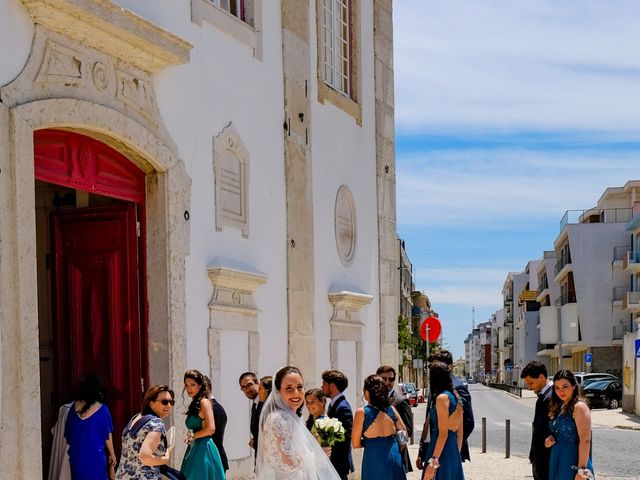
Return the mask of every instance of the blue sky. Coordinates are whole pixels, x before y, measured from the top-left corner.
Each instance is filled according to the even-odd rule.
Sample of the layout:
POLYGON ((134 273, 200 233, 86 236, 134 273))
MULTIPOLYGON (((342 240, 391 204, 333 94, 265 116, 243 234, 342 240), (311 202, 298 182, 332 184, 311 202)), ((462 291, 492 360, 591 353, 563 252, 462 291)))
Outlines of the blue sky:
POLYGON ((463 341, 470 330, 474 306, 476 324, 488 319, 501 305, 501 289, 508 271, 522 271, 528 261, 541 257, 544 250, 551 250, 565 210, 591 208, 607 186, 622 186, 627 180, 640 178, 640 1, 547 1, 487 0, 463 1, 401 0, 394 2, 394 45, 398 230, 413 264, 416 288, 425 292, 442 319, 445 341, 457 356, 463 354, 463 341))

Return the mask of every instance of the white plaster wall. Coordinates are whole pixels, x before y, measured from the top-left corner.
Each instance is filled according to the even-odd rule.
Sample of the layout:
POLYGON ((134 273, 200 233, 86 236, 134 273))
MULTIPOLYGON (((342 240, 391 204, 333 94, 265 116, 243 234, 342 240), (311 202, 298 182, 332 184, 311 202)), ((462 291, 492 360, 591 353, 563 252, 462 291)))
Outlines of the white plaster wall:
POLYGON ((0 86, 7 84, 18 75, 27 61, 30 51, 34 30, 34 26, 29 16, 18 0, 0 0, 0 86))
POLYGON ((575 285, 579 319, 582 339, 585 344, 593 346, 611 346, 613 321, 612 316, 612 273, 613 247, 617 245, 623 245, 628 238, 624 223, 597 224, 571 224, 567 226, 575 285))
MULTIPOLYGON (((362 126, 358 126, 354 118, 330 103, 320 104, 317 100, 317 55, 311 54, 311 138, 313 182, 315 269, 316 299, 315 306, 316 334, 318 339, 317 366, 319 373, 329 366, 329 359, 323 344, 328 345, 330 334, 329 323, 332 313, 332 308, 326 296, 332 284, 349 285, 374 297, 373 302, 360 310, 360 318, 365 325, 363 332, 363 378, 370 373, 374 373, 379 363, 378 276, 378 248, 375 138, 373 56, 373 8, 371 2, 360 2, 361 34, 359 41, 361 52, 361 81, 359 87, 362 100, 362 126), (346 267, 341 264, 336 248, 334 224, 335 199, 338 189, 343 183, 349 187, 353 195, 356 208, 357 234, 355 253, 352 264, 346 267)), ((315 27, 311 36, 312 53, 316 51, 317 41, 315 27)), ((312 25, 316 24, 315 9, 312 9, 312 25)))

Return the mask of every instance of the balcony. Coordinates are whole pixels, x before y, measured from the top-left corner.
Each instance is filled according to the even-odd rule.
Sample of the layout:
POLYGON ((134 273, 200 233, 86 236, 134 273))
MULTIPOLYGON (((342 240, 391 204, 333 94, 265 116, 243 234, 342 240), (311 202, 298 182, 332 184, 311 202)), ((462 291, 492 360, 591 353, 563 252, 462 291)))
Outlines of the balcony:
POLYGON ((571 257, 559 260, 555 265, 554 270, 554 282, 560 283, 563 278, 570 272, 572 272, 572 268, 571 257))
POLYGON ((631 322, 625 322, 615 326, 613 328, 612 340, 614 341, 619 340, 623 340, 625 334, 632 332, 632 327, 631 322))
POLYGON ((509 312, 509 313, 506 314, 504 318, 504 323, 505 325, 509 325, 513 324, 513 314, 509 312))
POLYGON ((615 208, 607 209, 593 208, 588 210, 567 210, 562 218, 560 222, 560 233, 569 224, 582 223, 580 224, 593 223, 626 223, 633 217, 633 208, 615 208))
POLYGON ((633 274, 640 272, 640 252, 636 251, 627 251, 625 256, 623 258, 623 271, 633 274))
POLYGON ((628 291, 623 298, 622 307, 624 310, 628 310, 634 312, 640 311, 640 291, 628 291))
POLYGON ((615 307, 622 307, 625 296, 630 291, 630 287, 626 286, 624 287, 614 287, 612 293, 612 305, 615 307))
POLYGON ((551 355, 555 350, 555 344, 551 343, 538 343, 537 346, 537 354, 541 356, 551 356, 551 355))

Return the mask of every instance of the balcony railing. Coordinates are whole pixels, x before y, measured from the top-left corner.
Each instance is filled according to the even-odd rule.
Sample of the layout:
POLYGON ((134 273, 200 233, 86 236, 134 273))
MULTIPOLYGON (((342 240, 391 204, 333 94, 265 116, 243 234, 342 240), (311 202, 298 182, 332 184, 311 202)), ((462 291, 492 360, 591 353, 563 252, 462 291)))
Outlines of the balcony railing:
POLYGON ((628 222, 633 216, 633 208, 615 208, 607 209, 593 208, 586 210, 567 210, 562 218, 560 222, 560 233, 568 223, 621 223, 628 222))
POLYGON ((623 299, 623 309, 629 309, 636 310, 640 309, 640 291, 628 291, 623 299))
POLYGON ((567 258, 562 258, 557 262, 556 263, 554 267, 554 276, 557 276, 558 274, 566 265, 571 263, 571 259, 570 256, 567 258))
POLYGON ((630 291, 630 287, 626 286, 624 287, 614 287, 612 293, 612 299, 614 302, 617 301, 623 301, 623 300, 627 293, 628 292, 630 291))
POLYGON ((624 258, 630 250, 632 248, 628 246, 615 246, 613 250, 613 260, 616 261, 624 260, 624 258))
POLYGON ((613 328, 613 332, 612 339, 615 340, 621 340, 624 338, 624 334, 628 333, 632 331, 632 327, 631 322, 626 322, 619 325, 614 326, 613 328))
POLYGON ((640 251, 627 251, 625 256, 623 258, 623 269, 625 270, 630 267, 637 267, 640 263, 640 251))

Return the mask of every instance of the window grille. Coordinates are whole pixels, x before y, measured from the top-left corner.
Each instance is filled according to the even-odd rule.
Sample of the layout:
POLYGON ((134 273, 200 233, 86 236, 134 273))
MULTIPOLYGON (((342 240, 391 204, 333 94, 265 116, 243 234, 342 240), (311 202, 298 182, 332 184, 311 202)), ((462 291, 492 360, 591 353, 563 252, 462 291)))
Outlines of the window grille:
POLYGON ((323 78, 326 83, 336 90, 348 96, 350 95, 350 29, 349 0, 323 0, 322 19, 322 52, 323 78))

